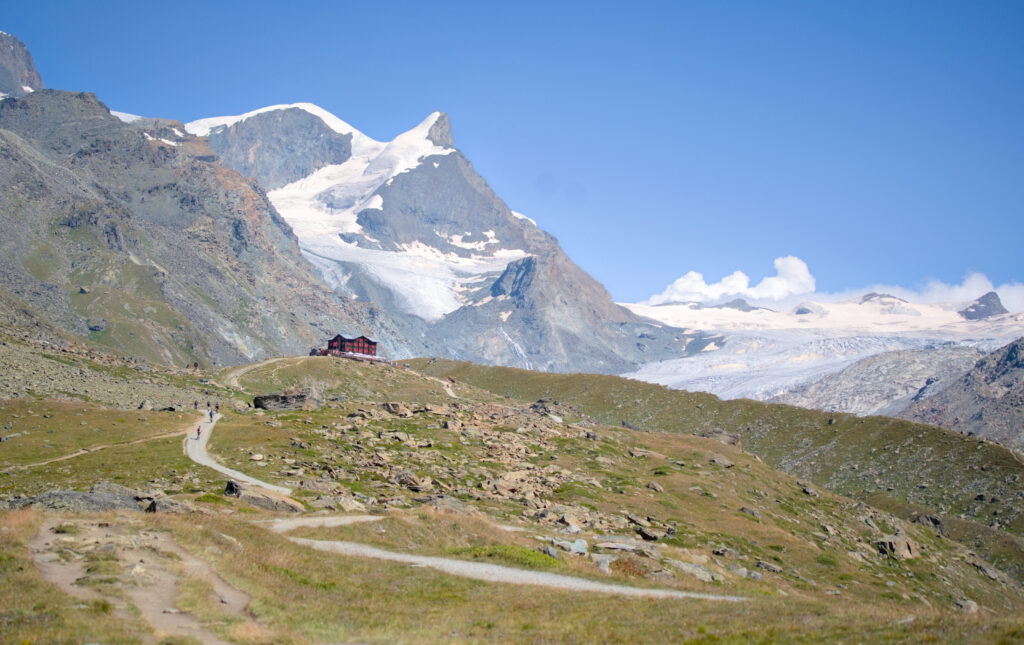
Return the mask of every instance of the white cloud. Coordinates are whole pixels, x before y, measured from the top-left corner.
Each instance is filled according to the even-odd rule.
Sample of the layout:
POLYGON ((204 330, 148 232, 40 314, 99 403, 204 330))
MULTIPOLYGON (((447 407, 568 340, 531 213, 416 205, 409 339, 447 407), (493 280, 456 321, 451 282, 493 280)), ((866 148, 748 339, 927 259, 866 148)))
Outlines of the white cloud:
POLYGON ((733 298, 742 297, 754 304, 780 309, 788 307, 805 300, 832 302, 857 298, 868 292, 889 293, 913 303, 947 303, 962 305, 971 302, 989 291, 995 291, 1007 309, 1014 313, 1024 311, 1024 283, 1010 282, 996 286, 986 275, 976 272, 966 274, 960 284, 949 284, 933 278, 918 290, 895 285, 874 285, 832 293, 814 291, 816 282, 804 261, 794 256, 776 258, 774 264, 777 275, 764 278, 759 284, 751 287, 749 277, 739 270, 716 282, 708 284, 701 273, 691 271, 676 280, 662 292, 651 297, 644 304, 655 305, 673 302, 689 302, 718 303, 733 298))
POLYGON ((749 277, 739 270, 714 283, 708 284, 701 273, 691 271, 676 280, 661 293, 652 296, 645 304, 656 305, 671 302, 685 302, 690 301, 713 302, 728 298, 743 297, 755 300, 780 301, 795 295, 812 293, 815 288, 815 280, 804 261, 794 256, 786 256, 773 260, 777 275, 767 277, 751 288, 749 277))

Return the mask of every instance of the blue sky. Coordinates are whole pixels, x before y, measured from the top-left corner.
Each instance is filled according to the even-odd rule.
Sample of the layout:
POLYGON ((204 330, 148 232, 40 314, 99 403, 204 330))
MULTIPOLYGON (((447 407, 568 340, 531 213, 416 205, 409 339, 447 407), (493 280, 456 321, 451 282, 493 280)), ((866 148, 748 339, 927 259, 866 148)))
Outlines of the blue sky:
POLYGON ((0 28, 26 41, 48 88, 95 91, 112 109, 185 121, 298 101, 315 102, 377 139, 389 139, 439 108, 451 115, 456 143, 507 203, 557 236, 570 256, 623 302, 648 298, 691 270, 711 284, 739 269, 755 284, 775 272, 774 259, 792 255, 806 262, 819 292, 841 292, 880 283, 924 290, 929 280, 958 285, 968 273, 981 273, 996 285, 1024 281, 1024 2, 980 2, 683 2, 649 3, 560 2, 472 3, 225 2, 215 3, 20 2, 4 8, 0 28))

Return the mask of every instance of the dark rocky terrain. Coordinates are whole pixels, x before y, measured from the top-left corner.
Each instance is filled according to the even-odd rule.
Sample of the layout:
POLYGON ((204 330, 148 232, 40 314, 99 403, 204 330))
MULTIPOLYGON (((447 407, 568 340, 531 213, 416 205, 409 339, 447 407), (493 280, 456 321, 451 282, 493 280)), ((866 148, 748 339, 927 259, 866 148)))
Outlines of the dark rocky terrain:
POLYGON ((168 363, 234 363, 279 353, 304 353, 337 328, 352 327, 386 331, 387 317, 365 305, 357 305, 323 287, 300 256, 296 240, 257 184, 222 166, 205 141, 186 135, 176 122, 145 120, 123 123, 92 95, 43 90, 0 103, 0 241, 4 251, 0 264, 5 289, 66 330, 129 353, 168 363))
POLYGON ((903 350, 883 353, 865 358, 839 371, 771 398, 770 402, 791 404, 802 407, 863 415, 874 414, 898 416, 926 386, 934 392, 957 380, 985 354, 973 348, 960 346, 950 346, 916 350, 903 350))
POLYGON ((958 312, 961 316, 968 320, 981 320, 995 316, 1009 313, 1001 301, 997 293, 990 291, 977 299, 964 309, 958 312))
POLYGON ((34 65, 33 59, 25 44, 11 34, 0 32, 0 94, 18 98, 32 91, 44 89, 44 84, 34 65))
POLYGON ((917 421, 941 426, 1001 443, 1019 451, 1024 451, 1024 337, 982 358, 964 376, 933 396, 914 401, 900 416, 917 421))

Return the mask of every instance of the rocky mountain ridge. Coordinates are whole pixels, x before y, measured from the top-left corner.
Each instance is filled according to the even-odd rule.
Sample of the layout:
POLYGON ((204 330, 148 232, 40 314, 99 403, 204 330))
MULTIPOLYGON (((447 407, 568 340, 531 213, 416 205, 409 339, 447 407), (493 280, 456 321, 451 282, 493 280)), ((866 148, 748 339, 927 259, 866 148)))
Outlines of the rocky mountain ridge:
POLYGON ((168 363, 233 363, 283 352, 303 353, 340 326, 386 327, 386 315, 336 295, 322 285, 301 259, 294 236, 257 184, 222 166, 204 141, 186 134, 177 122, 143 119, 124 124, 91 94, 44 90, 0 102, 0 228, 5 257, 0 261, 6 289, 67 330, 137 356, 168 363))
POLYGON ((31 55, 25 44, 16 37, 4 32, 0 32, 0 99, 8 96, 17 98, 34 91, 44 89, 44 84, 35 66, 31 55))
POLYGON ((940 391, 929 396, 916 397, 899 416, 912 420, 941 426, 1001 443, 1019 451, 1024 451, 1024 338, 1020 338, 981 359, 965 374, 940 391))
POLYGON ((377 142, 315 105, 299 104, 264 108, 241 116, 205 118, 186 126, 189 131, 206 137, 225 163, 273 188, 267 195, 296 233, 304 255, 339 293, 386 307, 400 332, 398 357, 423 353, 548 370, 615 372, 658 358, 681 356, 702 346, 702 342, 687 344, 700 335, 655 325, 614 304, 605 289, 568 259, 556 240, 525 217, 510 210, 455 146, 447 114, 435 112, 413 129, 388 142, 377 142), (319 147, 324 130, 348 142, 348 148, 331 152, 319 147), (302 170, 283 175, 276 167, 282 163, 302 170), (313 123, 306 134, 295 133, 313 123))

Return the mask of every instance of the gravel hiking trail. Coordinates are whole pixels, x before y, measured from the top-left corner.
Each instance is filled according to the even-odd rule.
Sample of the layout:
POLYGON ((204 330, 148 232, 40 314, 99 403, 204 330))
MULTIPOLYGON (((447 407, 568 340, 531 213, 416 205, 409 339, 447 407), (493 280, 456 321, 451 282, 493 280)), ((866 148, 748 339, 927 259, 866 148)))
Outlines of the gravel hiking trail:
MULTIPOLYGON (((635 597, 693 599, 732 602, 745 601, 745 597, 661 589, 631 587, 594 581, 560 574, 532 571, 497 565, 438 557, 394 552, 354 542, 315 540, 286 536, 293 543, 325 552, 348 556, 378 559, 408 564, 413 566, 431 568, 451 575, 484 581, 523 585, 534 585, 574 591, 605 593, 635 597)), ((198 439, 191 432, 184 440, 186 454, 194 461, 236 479, 288 495, 291 489, 267 483, 216 463, 207 453, 206 445, 220 415, 216 414, 213 419, 201 422, 201 433, 198 439)), ((329 527, 384 519, 380 516, 359 515, 355 516, 315 516, 272 520, 267 527, 278 534, 302 527, 329 527)))
POLYGON ((221 613, 245 620, 254 633, 260 634, 264 629, 246 613, 251 597, 222 579, 208 563, 178 546, 167 533, 151 529, 131 518, 119 516, 103 521, 49 517, 43 522, 38 533, 30 543, 31 553, 43 579, 56 585, 70 595, 86 600, 107 600, 115 615, 130 620, 136 615, 132 607, 150 624, 160 642, 180 637, 216 645, 228 643, 204 627, 193 615, 178 608, 177 601, 182 581, 186 578, 201 580, 210 588, 209 602, 221 613), (89 584, 90 578, 86 564, 90 556, 100 555, 110 568, 105 571, 102 584, 89 584))
POLYGON ((241 366, 230 371, 224 375, 224 383, 229 386, 237 388, 242 391, 246 391, 244 387, 240 385, 238 379, 250 371, 258 368, 276 363, 285 359, 285 357, 278 357, 259 362, 241 366))
POLYGON ((222 465, 214 460, 207 451, 207 444, 217 422, 223 416, 218 413, 214 415, 213 420, 209 420, 208 415, 204 414, 197 423, 201 431, 198 439, 194 430, 188 432, 183 442, 185 454, 195 462, 217 471, 237 481, 244 482, 283 494, 288 495, 293 491, 289 488, 268 483, 222 465))
MULTIPOLYGON (((408 564, 417 567, 427 567, 452 575, 483 581, 525 585, 534 585, 574 591, 605 593, 632 597, 696 599, 731 602, 744 601, 745 597, 690 592, 667 589, 640 588, 606 583, 565 575, 533 571, 498 565, 438 557, 399 553, 353 542, 316 540, 292 537, 287 538, 294 543, 321 551, 348 556, 379 559, 408 564)), ((271 530, 281 533, 300 527, 329 527, 384 519, 380 516, 358 516, 312 517, 275 520, 270 525, 271 530)))
POLYGON ((10 466, 0 470, 0 473, 4 473, 36 467, 70 459, 83 455, 99 451, 107 448, 141 444, 146 442, 183 435, 188 433, 193 424, 189 423, 177 431, 144 437, 128 441, 110 444, 103 444, 80 449, 72 453, 35 463, 10 466))

